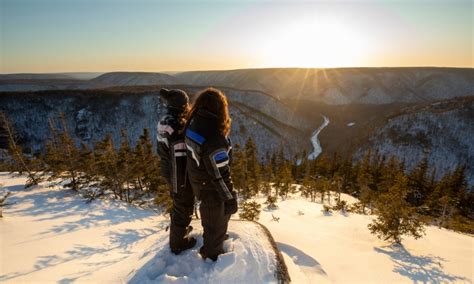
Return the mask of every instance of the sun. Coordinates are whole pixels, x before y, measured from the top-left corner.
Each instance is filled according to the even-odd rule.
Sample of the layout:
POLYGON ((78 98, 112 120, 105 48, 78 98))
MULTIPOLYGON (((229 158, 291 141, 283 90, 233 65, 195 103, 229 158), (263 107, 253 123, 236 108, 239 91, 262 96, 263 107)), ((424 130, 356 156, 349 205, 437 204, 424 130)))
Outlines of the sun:
POLYGON ((268 66, 281 67, 334 67, 357 66, 363 65, 370 53, 370 45, 366 37, 360 32, 347 25, 343 25, 341 22, 332 20, 319 21, 315 20, 306 20, 302 21, 298 21, 275 30, 266 40, 261 46, 260 55, 261 64, 268 66))

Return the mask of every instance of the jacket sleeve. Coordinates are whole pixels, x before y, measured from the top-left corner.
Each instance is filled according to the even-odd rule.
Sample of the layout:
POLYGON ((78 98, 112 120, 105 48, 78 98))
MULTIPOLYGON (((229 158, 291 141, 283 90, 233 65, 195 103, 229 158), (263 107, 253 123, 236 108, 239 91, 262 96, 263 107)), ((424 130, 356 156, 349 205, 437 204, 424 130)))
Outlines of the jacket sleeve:
POLYGON ((157 140, 158 154, 160 157, 160 171, 161 175, 165 178, 168 183, 171 184, 171 151, 170 149, 171 139, 174 132, 174 129, 163 120, 158 123, 157 128, 157 140))
POLYGON ((205 168, 207 172, 211 178, 211 181, 217 190, 221 199, 225 201, 230 200, 235 198, 235 194, 233 188, 233 184, 231 179, 230 166, 229 146, 224 144, 225 145, 210 147, 205 147, 207 148, 205 152, 202 156, 203 163, 205 168))

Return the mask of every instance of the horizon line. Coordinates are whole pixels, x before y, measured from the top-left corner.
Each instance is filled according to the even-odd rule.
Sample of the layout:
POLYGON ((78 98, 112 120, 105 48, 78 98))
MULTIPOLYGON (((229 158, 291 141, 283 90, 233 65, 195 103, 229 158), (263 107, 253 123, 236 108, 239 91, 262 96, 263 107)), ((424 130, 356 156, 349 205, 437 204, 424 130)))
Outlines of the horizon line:
POLYGON ((0 75, 11 75, 34 74, 57 74, 80 73, 122 73, 165 73, 163 74, 172 73, 199 72, 217 72, 245 70, 287 69, 311 69, 315 70, 346 69, 398 69, 421 68, 451 69, 474 69, 474 66, 441 66, 421 65, 417 66, 416 65, 412 66, 358 66, 336 67, 265 67, 243 68, 215 69, 203 69, 181 70, 158 70, 154 71, 134 70, 119 70, 97 71, 64 71, 42 72, 20 72, 4 73, 0 73, 0 75))

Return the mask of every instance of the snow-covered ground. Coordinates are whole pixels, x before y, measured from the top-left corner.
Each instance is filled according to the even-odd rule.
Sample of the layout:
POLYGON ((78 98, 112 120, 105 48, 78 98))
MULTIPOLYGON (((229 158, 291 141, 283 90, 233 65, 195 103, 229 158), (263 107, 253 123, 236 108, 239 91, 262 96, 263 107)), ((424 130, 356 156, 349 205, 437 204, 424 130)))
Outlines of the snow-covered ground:
MULTIPOLYGON (((71 192, 43 186, 28 190, 23 189, 24 178, 12 178, 5 174, 0 174, 0 183, 13 194, 8 201, 15 203, 4 209, 4 218, 0 220, 0 282, 22 283, 27 282, 35 283, 54 282, 65 283, 76 282, 99 283, 237 283, 274 282, 275 256, 263 232, 250 223, 232 222, 229 229, 230 238, 224 245, 229 252, 221 256, 217 263, 201 260, 196 252, 202 242, 199 221, 193 221, 193 235, 198 238, 198 246, 178 256, 171 255, 168 248, 167 218, 152 211, 133 207, 117 201, 98 200, 88 204, 71 192)), ((366 227, 373 217, 335 212, 329 216, 321 213, 322 205, 294 196, 278 203, 279 208, 274 210, 263 209, 259 221, 269 229, 282 253, 294 283, 423 283, 455 282, 472 283, 473 279, 474 237, 432 227, 428 227, 424 238, 417 240, 406 238, 403 247, 392 247, 371 235, 366 227), (271 221, 274 215, 280 221, 271 221)), ((343 195, 344 200, 355 202, 352 197, 343 195)))
POLYGON ((316 159, 321 153, 322 152, 322 148, 319 141, 318 136, 321 131, 328 125, 330 121, 329 120, 326 116, 322 115, 322 116, 324 120, 323 122, 318 129, 314 131, 311 137, 311 142, 313 146, 313 150, 308 156, 309 159, 312 160, 316 159))
MULTIPOLYGON (((283 255, 291 277, 296 283, 440 283, 453 282, 472 283, 474 268, 474 237, 430 226, 426 228, 426 237, 416 240, 409 238, 403 240, 404 247, 393 247, 371 235, 367 227, 374 217, 356 214, 335 212, 329 215, 322 213, 322 204, 310 202, 299 197, 292 197, 279 202, 276 210, 263 209, 259 222, 269 229, 283 255), (278 222, 272 220, 273 216, 279 218, 278 222)), ((357 202, 352 196, 342 195, 342 199, 350 203, 357 202)), ((264 198, 258 200, 263 204, 264 198)))
POLYGON ((0 255, 0 282, 15 283, 48 283, 52 282, 65 283, 75 282, 98 283, 257 283, 265 282, 276 283, 276 256, 264 232, 256 223, 233 221, 229 227, 229 239, 224 244, 228 252, 220 256, 217 263, 202 260, 197 252, 202 243, 202 229, 198 222, 193 221, 194 230, 191 234, 197 238, 198 243, 194 248, 176 256, 172 255, 168 247, 168 219, 152 211, 138 208, 116 201, 98 200, 87 204, 73 192, 45 186, 23 190, 24 178, 10 178, 5 174, 0 174, 0 182, 13 194, 8 200, 12 205, 5 208, 4 217, 0 219, 1 250, 0 255))

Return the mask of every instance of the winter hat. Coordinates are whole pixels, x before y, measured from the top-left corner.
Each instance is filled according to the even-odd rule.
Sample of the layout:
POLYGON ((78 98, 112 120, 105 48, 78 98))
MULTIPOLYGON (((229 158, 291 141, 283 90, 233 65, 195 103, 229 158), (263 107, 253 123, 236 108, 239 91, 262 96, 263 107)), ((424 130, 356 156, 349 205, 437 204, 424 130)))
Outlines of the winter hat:
POLYGON ((174 108, 180 109, 184 109, 189 102, 189 100, 188 96, 185 91, 178 89, 174 89, 170 90, 163 88, 160 91, 160 95, 165 104, 169 107, 174 108))

